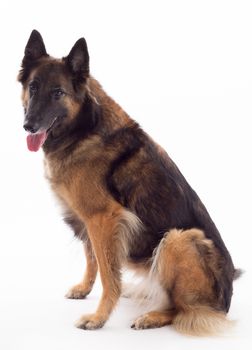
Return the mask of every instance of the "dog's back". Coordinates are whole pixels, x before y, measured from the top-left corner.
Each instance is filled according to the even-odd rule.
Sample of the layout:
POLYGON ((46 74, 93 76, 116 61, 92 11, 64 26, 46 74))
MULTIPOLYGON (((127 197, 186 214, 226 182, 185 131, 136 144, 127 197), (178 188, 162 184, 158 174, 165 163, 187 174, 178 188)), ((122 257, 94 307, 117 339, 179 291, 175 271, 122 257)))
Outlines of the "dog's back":
MULTIPOLYGON (((219 262, 221 268, 214 280, 219 309, 228 312, 232 294, 232 284, 234 276, 234 267, 229 253, 215 225, 211 219, 206 209, 197 195, 188 184, 183 176, 167 154, 146 135, 138 126, 138 125, 128 128, 124 128, 113 135, 114 147, 119 147, 121 151, 111 164, 107 177, 107 181, 110 191, 119 202, 137 215, 143 224, 141 235, 135 237, 130 244, 129 259, 137 262, 151 257, 154 251, 165 234, 174 228, 185 230, 196 228, 204 231, 205 236, 213 242, 220 257, 219 262)), ((201 249, 201 257, 207 256, 208 252, 201 249)))

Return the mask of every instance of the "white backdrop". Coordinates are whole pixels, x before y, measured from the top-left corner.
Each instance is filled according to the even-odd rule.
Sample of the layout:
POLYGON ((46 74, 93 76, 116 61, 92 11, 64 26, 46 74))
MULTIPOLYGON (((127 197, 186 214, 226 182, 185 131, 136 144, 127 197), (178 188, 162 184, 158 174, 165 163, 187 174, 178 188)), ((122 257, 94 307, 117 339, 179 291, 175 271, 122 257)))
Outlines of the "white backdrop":
POLYGON ((252 2, 243 0, 181 1, 132 1, 93 0, 45 2, 2 0, 0 4, 0 65, 1 127, 0 148, 1 166, 0 175, 1 211, 0 232, 0 349, 82 349, 88 346, 97 349, 105 347, 126 349, 141 346, 150 349, 216 348, 241 349, 251 348, 252 342, 249 328, 252 305, 249 287, 251 283, 251 172, 252 56, 252 2), (43 176, 42 153, 29 153, 26 146, 26 135, 22 128, 23 114, 20 99, 21 88, 15 80, 30 32, 35 28, 41 32, 49 53, 58 57, 66 55, 79 37, 85 36, 89 47, 92 74, 101 82, 104 87, 151 136, 165 148, 202 199, 216 223, 237 266, 247 270, 243 278, 235 283, 230 318, 238 320, 236 328, 223 337, 207 339, 188 338, 177 334, 170 328, 137 332, 128 327, 139 312, 130 301, 122 300, 103 330, 91 332, 74 329, 73 324, 83 313, 94 311, 100 294, 99 281, 90 297, 84 301, 67 301, 62 297, 69 287, 80 280, 85 264, 80 244, 74 240, 71 231, 62 223, 57 206, 43 176))

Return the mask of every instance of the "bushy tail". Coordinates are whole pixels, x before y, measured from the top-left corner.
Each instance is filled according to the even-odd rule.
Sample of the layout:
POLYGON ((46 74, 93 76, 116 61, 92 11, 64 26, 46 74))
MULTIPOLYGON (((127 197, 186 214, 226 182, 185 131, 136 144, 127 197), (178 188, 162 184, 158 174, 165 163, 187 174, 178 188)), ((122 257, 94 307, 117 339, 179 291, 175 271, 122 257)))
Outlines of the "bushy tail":
POLYGON ((212 309, 211 307, 198 305, 200 306, 195 306, 185 311, 180 311, 174 318, 172 322, 173 325, 176 330, 184 334, 191 335, 199 336, 216 335, 222 332, 226 329, 230 327, 234 322, 227 319, 225 313, 212 309))

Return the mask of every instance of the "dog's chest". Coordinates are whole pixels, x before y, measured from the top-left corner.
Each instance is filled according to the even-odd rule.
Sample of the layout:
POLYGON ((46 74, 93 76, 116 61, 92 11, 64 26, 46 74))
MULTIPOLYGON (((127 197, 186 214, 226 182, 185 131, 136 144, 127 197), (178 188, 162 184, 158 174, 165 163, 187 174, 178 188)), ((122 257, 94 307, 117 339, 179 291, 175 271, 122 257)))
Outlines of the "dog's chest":
POLYGON ((91 166, 88 161, 86 164, 85 162, 78 166, 64 162, 56 162, 46 158, 44 162, 45 176, 49 182, 53 191, 63 204, 76 213, 80 213, 81 211, 82 216, 91 215, 91 214, 101 210, 106 204, 108 200, 108 195, 106 190, 104 187, 101 174, 95 165, 91 166))
POLYGON ((46 157, 45 156, 44 163, 44 173, 45 177, 49 182, 52 187, 56 186, 56 187, 64 182, 64 179, 66 179, 68 174, 67 175, 68 172, 66 167, 63 162, 59 162, 53 161, 50 159, 46 157))
POLYGON ((50 163, 45 157, 44 162, 44 174, 46 179, 50 181, 53 179, 53 174, 51 166, 50 168, 50 163))

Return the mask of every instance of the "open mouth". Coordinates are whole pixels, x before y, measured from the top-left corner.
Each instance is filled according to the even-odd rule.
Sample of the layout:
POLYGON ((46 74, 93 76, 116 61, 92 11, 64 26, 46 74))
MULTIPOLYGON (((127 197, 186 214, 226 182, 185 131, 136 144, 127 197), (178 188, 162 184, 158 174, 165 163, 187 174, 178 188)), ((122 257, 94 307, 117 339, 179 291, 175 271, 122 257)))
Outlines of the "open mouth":
POLYGON ((28 134, 27 137, 27 148, 28 146, 29 151, 36 152, 41 148, 46 140, 47 136, 47 131, 43 131, 45 132, 39 132, 35 134, 28 134))
POLYGON ((27 146, 29 151, 36 152, 42 147, 46 140, 49 132, 53 127, 57 119, 57 116, 53 121, 49 128, 46 130, 39 131, 36 133, 29 133, 27 136, 27 146))

